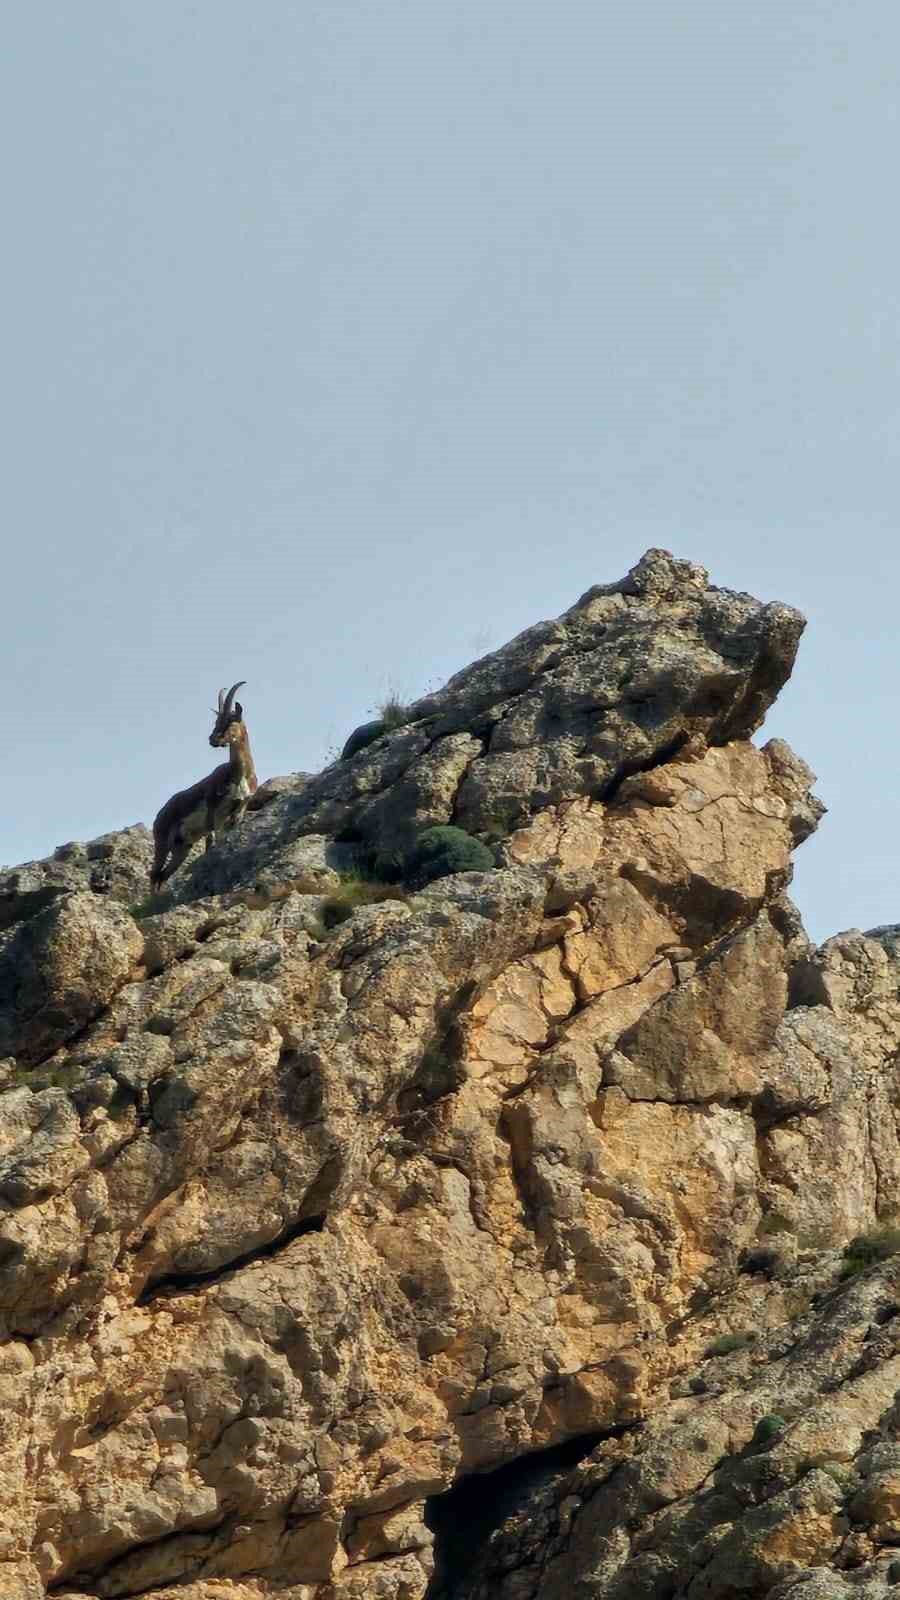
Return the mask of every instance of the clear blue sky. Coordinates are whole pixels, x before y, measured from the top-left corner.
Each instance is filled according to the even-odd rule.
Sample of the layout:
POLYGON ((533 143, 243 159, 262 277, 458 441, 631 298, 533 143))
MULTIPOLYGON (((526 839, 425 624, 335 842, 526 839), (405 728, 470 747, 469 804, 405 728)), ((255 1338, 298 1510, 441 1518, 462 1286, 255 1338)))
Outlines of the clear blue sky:
POLYGON ((317 767, 388 688, 410 697, 660 544, 708 565, 717 582, 798 604, 811 619, 797 672, 769 723, 815 767, 830 815, 799 855, 795 893, 814 935, 900 918, 896 844, 900 766, 896 739, 900 301, 896 188, 900 9, 894 1, 723 0, 268 0, 258 7, 232 0, 36 0, 6 10, 0 83, 4 178, 2 294, 5 760, 0 859, 11 863, 143 818, 212 763, 206 742, 216 686, 240 677, 259 775, 317 767))

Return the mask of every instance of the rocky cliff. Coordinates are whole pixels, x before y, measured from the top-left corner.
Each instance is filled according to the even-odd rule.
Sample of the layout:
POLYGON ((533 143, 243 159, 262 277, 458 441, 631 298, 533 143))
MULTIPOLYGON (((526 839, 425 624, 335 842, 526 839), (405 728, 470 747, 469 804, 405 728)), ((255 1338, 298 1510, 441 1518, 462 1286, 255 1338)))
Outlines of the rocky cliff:
POLYGON ((880 1598, 900 1577, 900 1351, 899 941, 891 929, 842 935, 814 950, 788 897, 792 853, 821 817, 807 767, 780 741, 750 742, 792 667, 804 620, 792 609, 710 587, 703 569, 651 550, 623 581, 592 589, 557 621, 539 624, 407 710, 398 727, 366 729, 323 774, 274 780, 229 840, 184 868, 163 906, 145 903, 150 836, 135 827, 0 875, 0 1589, 3 1600, 150 1595, 156 1600, 695 1600, 880 1598), (403 869, 424 830, 447 825, 482 842, 496 866, 424 880, 403 869))

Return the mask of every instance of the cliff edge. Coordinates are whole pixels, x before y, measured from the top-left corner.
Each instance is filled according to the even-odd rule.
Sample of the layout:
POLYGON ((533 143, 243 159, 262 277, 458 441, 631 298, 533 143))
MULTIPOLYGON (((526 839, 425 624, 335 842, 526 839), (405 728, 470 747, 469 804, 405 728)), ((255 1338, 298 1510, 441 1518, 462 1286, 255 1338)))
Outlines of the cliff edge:
POLYGON ((405 711, 398 726, 367 726, 324 773, 273 780, 228 841, 186 866, 163 903, 145 901, 150 835, 134 827, 0 875, 0 1590, 10 1600, 151 1595, 156 1600, 701 1600, 878 1598, 900 1581, 900 1238, 890 1227, 900 1213, 900 943, 893 929, 842 935, 814 950, 787 895, 792 853, 822 816, 808 768, 781 741, 750 742, 792 667, 804 621, 795 610, 711 587, 702 568, 652 549, 623 581, 592 589, 557 621, 537 625, 405 711), (424 831, 454 828, 485 868, 432 876, 410 869, 424 831))

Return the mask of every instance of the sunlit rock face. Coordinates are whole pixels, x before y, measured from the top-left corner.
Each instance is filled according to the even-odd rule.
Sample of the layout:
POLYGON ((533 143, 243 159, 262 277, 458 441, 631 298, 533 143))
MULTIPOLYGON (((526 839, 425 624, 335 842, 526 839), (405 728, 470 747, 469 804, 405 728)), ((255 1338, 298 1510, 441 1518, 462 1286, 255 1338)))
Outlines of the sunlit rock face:
POLYGON ((593 589, 556 622, 538 624, 321 773, 275 781, 236 831, 173 878, 169 908, 146 916, 147 834, 135 828, 0 879, 0 1394, 0 1595, 14 1600, 151 1595, 157 1600, 366 1600, 720 1597, 745 1569, 748 1594, 783 1596, 809 1566, 875 1572, 900 1525, 900 1445, 894 1461, 890 1260, 837 1283, 841 1246, 900 1212, 897 930, 843 935, 814 951, 787 896, 792 853, 821 817, 808 769, 782 742, 749 742, 790 671, 804 622, 792 609, 711 588, 703 569, 652 550, 622 582, 593 589), (331 911, 360 852, 403 853, 422 828, 449 824, 492 844, 498 865, 331 911), (783 1419, 763 1449, 753 1430, 768 1413, 783 1419), (472 1478, 482 1480, 488 1519, 473 1514, 472 1478))

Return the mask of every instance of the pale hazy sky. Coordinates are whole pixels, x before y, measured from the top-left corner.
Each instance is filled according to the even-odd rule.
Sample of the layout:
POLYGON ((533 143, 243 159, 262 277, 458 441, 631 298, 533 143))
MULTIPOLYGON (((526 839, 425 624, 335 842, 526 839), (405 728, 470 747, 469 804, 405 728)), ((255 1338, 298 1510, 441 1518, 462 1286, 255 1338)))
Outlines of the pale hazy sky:
POLYGON ((410 698, 536 619, 558 613, 592 583, 618 578, 651 543, 705 563, 717 582, 799 605, 811 620, 794 678, 768 723, 815 767, 830 814, 799 856, 794 892, 814 936, 900 918, 897 854, 900 766, 896 737, 900 302, 897 193, 900 9, 890 0, 397 0, 55 0, 5 7, 0 96, 4 160, 2 265, 5 787, 0 860, 12 863, 153 815, 165 798, 213 764, 207 741, 216 686, 240 677, 259 776, 318 766, 388 688, 410 698))

